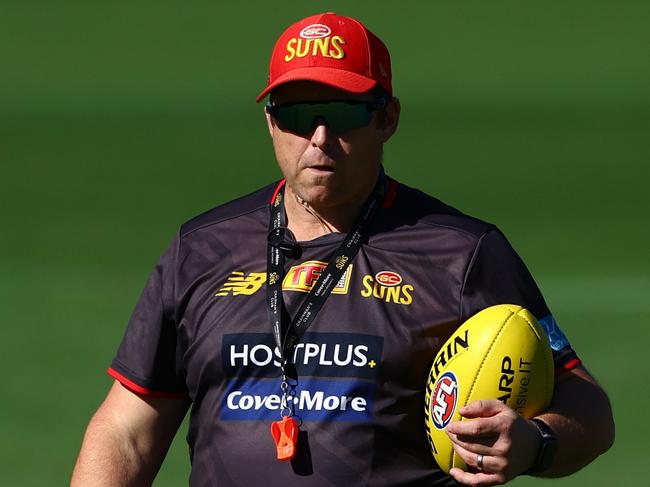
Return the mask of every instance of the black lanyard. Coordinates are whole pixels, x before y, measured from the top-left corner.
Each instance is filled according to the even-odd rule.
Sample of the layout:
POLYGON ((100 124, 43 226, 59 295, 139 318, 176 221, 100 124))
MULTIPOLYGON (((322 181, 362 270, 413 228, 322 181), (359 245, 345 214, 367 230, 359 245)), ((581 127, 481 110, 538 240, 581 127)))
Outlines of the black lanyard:
POLYGON ((312 323, 333 289, 341 278, 368 236, 369 226, 385 195, 385 177, 382 169, 378 181, 354 226, 336 251, 302 303, 297 313, 289 323, 289 315, 284 304, 282 292, 282 283, 284 276, 285 253, 291 246, 283 245, 287 231, 284 198, 284 185, 278 192, 271 204, 267 268, 267 299, 274 338, 281 357, 281 367, 284 381, 286 380, 285 367, 298 342, 312 323))

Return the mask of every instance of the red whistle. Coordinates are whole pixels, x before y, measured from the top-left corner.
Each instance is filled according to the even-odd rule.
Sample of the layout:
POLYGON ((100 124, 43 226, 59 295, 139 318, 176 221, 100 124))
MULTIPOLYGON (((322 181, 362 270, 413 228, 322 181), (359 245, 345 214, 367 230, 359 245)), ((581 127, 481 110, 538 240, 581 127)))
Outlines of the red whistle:
POLYGON ((273 422, 271 426, 271 431, 276 445, 277 453, 277 459, 281 461, 287 461, 292 459, 296 455, 298 436, 298 422, 292 417, 285 416, 279 421, 273 422))

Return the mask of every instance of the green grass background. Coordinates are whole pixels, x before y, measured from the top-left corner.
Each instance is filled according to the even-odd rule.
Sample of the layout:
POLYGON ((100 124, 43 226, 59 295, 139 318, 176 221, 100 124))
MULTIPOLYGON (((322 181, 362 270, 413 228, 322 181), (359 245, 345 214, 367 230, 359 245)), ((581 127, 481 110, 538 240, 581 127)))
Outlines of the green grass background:
MULTIPOLYGON (((268 57, 276 37, 292 21, 326 9, 359 17, 388 43, 393 58, 395 90, 403 105, 401 129, 386 149, 386 168, 394 177, 432 193, 463 210, 499 224, 528 263, 561 324, 588 367, 609 391, 617 420, 617 442, 611 451, 577 475, 553 483, 558 486, 646 485, 649 394, 646 380, 650 314, 648 191, 650 152, 650 4, 646 1, 591 1, 269 2, 73 1, 57 2, 0 0, 0 285, 2 349, 0 484, 13 487, 66 484, 87 422, 111 383, 105 372, 148 273, 180 223, 207 209, 279 177, 256 95, 264 85, 268 57)), ((155 485, 184 485, 188 474, 187 448, 180 434, 155 485)), ((545 482, 523 478, 514 485, 537 485, 545 482)))

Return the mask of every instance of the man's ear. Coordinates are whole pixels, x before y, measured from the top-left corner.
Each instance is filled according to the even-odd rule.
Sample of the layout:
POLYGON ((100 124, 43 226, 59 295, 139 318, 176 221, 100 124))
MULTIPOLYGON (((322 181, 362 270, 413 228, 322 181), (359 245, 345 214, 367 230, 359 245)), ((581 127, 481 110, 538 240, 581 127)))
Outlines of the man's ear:
POLYGON ((377 126, 381 134, 382 141, 386 143, 397 130, 399 122, 401 107, 399 99, 394 97, 389 100, 386 106, 381 114, 378 118, 378 124, 377 126))

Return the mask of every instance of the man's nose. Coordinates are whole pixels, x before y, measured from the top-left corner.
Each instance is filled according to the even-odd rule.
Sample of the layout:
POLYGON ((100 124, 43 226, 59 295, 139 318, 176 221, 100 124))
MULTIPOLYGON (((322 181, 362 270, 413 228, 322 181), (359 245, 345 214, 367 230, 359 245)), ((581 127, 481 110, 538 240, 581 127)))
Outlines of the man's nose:
POLYGON ((311 139, 312 144, 317 147, 324 147, 329 145, 330 141, 330 137, 333 135, 325 119, 321 117, 319 117, 314 120, 314 127, 311 139))

